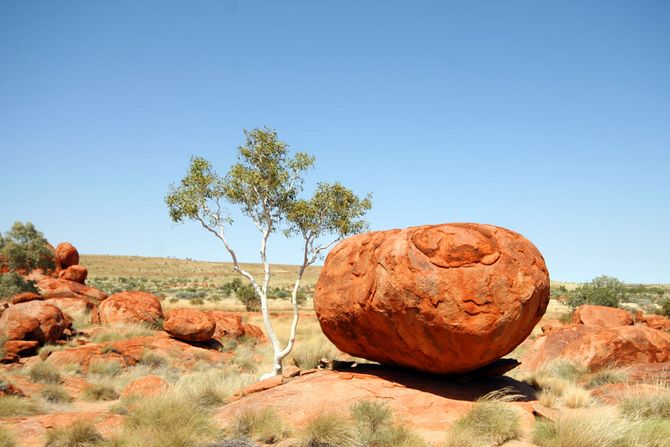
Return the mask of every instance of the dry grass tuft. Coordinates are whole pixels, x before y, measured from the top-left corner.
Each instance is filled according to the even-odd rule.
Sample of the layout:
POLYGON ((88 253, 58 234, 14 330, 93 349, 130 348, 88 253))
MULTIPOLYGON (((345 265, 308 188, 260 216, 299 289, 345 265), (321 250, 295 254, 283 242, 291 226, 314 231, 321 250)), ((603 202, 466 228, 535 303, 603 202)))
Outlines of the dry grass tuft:
POLYGON ((16 447, 16 440, 13 434, 4 426, 0 426, 0 447, 16 447))
POLYGON ((40 406, 34 401, 24 397, 13 396, 0 396, 0 418, 7 418, 23 416, 28 416, 40 413, 42 412, 40 406))
POLYGON ((103 437, 92 422, 84 420, 79 420, 67 427, 59 429, 52 429, 47 432, 47 443, 45 447, 102 447, 104 441, 103 437))
POLYGON ((87 388, 85 390, 83 394, 83 399, 89 401, 109 401, 117 399, 119 395, 115 388, 113 386, 106 384, 98 383, 96 384, 92 384, 87 388))
POLYGON ((336 413, 321 413, 309 421, 302 434, 301 439, 301 446, 306 447, 359 447, 359 442, 357 427, 348 419, 336 413))
POLYGON ((266 444, 274 444, 286 436, 288 432, 285 425, 280 418, 276 411, 272 408, 263 408, 258 410, 246 409, 236 416, 233 425, 233 434, 238 437, 247 437, 266 444))
POLYGON ((41 361, 43 362, 36 363, 29 371, 29 376, 32 381, 36 383, 51 384, 57 384, 62 383, 63 379, 60 373, 55 366, 47 362, 41 361))
POLYGON ((43 399, 49 402, 54 403, 70 403, 73 399, 65 389, 65 388, 60 385, 51 384, 46 386, 41 390, 40 395, 43 399))

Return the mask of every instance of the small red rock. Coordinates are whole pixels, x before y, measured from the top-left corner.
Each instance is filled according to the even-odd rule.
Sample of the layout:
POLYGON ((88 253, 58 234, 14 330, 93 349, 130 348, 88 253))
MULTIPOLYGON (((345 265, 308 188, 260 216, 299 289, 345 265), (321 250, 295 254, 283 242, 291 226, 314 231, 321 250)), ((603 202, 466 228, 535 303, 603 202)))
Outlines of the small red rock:
POLYGON ((196 309, 180 308, 174 310, 169 313, 163 327, 166 332, 175 338, 187 341, 198 342, 206 341, 212 338, 216 327, 216 322, 210 315, 196 309))
POLYGON ((34 355, 34 352, 39 345, 39 341, 14 340, 10 340, 5 342, 3 350, 4 350, 5 357, 0 359, 0 362, 7 363, 16 361, 22 356, 29 353, 34 355))
POLYGON ((249 323, 244 323, 243 326, 244 332, 244 336, 257 339, 259 341, 265 341, 266 339, 263 330, 259 327, 253 324, 249 323))
POLYGON ((99 319, 102 324, 125 323, 145 323, 154 324, 163 318, 163 314, 160 299, 156 296, 146 292, 130 291, 115 294, 104 300, 100 303, 98 309, 99 319))
POLYGON ((67 242, 61 242, 56 248, 56 264, 59 269, 65 269, 70 266, 75 265, 79 263, 79 254, 77 250, 71 243, 67 242))
POLYGON ((582 305, 577 308, 573 314, 573 323, 578 324, 582 324, 591 326, 608 327, 617 327, 631 325, 633 324, 633 318, 630 312, 620 309, 606 306, 588 305, 582 305))
POLYGON ((660 315, 646 315, 643 320, 645 325, 651 328, 668 332, 670 332, 670 319, 660 315))
POLYGON ((63 270, 61 270, 59 274, 59 278, 62 279, 76 282, 81 284, 85 284, 86 278, 88 273, 86 268, 82 266, 77 264, 78 265, 72 265, 63 270))

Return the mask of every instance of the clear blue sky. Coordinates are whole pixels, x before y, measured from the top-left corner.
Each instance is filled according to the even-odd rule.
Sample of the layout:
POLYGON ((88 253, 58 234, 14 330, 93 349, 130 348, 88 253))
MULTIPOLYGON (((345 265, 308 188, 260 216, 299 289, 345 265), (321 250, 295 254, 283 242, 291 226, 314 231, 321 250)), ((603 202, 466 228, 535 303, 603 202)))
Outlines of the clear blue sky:
MULTIPOLYGON (((359 193, 373 192, 375 205, 368 218, 373 230, 432 223, 470 221, 496 224, 521 232, 539 247, 555 280, 583 281, 604 273, 631 282, 670 282, 670 3, 666 1, 280 1, 0 1, 0 229, 7 230, 15 220, 32 221, 54 242, 70 240, 84 253, 188 257, 209 260, 228 260, 218 241, 193 224, 175 226, 169 220, 163 199, 169 184, 182 178, 192 153, 206 157, 223 173, 234 159, 244 128, 271 126, 293 149, 309 151, 318 158, 308 182, 339 180, 359 193)), ((229 234, 243 261, 257 262, 258 236, 248 221, 238 220, 229 234)), ((296 263, 298 244, 277 238, 270 247, 273 262, 296 263)))

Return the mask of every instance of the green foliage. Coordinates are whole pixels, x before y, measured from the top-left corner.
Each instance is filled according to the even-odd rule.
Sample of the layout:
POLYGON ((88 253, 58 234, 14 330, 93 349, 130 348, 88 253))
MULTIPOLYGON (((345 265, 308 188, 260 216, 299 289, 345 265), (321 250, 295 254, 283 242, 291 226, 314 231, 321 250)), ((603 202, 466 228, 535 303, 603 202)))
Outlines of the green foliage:
POLYGON ((670 300, 664 300, 661 304, 661 314, 667 317, 670 317, 670 300))
POLYGON ((245 306, 246 311, 258 311, 260 308, 260 301, 256 294, 254 288, 250 285, 241 286, 236 292, 237 299, 245 306))
POLYGON ((92 422, 87 420, 78 420, 69 426, 62 428, 49 430, 47 433, 47 442, 45 447, 102 447, 104 441, 103 437, 92 422))
POLYGON ((35 282, 31 280, 26 280, 16 272, 9 272, 4 274, 0 274, 0 298, 6 298, 24 292, 32 292, 37 293, 37 289, 35 286, 35 282))
POLYGON ((48 242, 42 233, 36 229, 32 223, 28 222, 26 223, 16 222, 12 227, 0 240, 0 257, 4 258, 11 270, 22 270, 29 271, 39 268, 45 270, 49 270, 55 268, 53 252, 48 247, 48 242))
POLYGON ((619 280, 615 278, 603 275, 595 278, 591 281, 577 288, 568 298, 568 303, 571 307, 575 308, 581 305, 586 304, 606 306, 613 307, 617 307, 620 302, 626 299, 626 289, 623 283, 619 280))
POLYGON ((60 384, 63 380, 61 375, 57 368, 51 364, 43 361, 35 364, 29 371, 29 376, 32 381, 37 383, 52 384, 60 384))

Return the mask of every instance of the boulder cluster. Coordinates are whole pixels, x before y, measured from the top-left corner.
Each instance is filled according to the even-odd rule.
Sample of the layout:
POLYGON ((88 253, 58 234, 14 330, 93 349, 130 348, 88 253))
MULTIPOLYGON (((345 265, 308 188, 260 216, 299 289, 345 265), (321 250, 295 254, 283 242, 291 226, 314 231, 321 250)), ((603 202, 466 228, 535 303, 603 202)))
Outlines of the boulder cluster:
POLYGON ((532 342, 522 358, 522 368, 533 370, 555 359, 560 358, 586 367, 590 370, 597 370, 610 367, 622 367, 643 364, 653 364, 670 362, 670 319, 656 315, 645 315, 639 311, 634 314, 626 310, 602 306, 583 305, 574 310, 572 323, 548 322, 542 326, 543 334, 532 342))
MULTIPOLYGON (((124 291, 108 296, 105 292, 86 285, 87 269, 79 264, 79 253, 71 243, 63 242, 53 250, 56 269, 52 272, 35 271, 27 273, 27 278, 36 282, 38 293, 22 293, 12 297, 0 307, 0 338, 4 341, 0 362, 7 363, 18 361, 20 357, 34 354, 39 347, 47 343, 59 343, 77 334, 77 329, 73 327, 73 316, 86 318, 92 323, 104 326, 125 323, 143 324, 158 329, 163 328, 165 336, 182 341, 204 343, 216 338, 246 336, 263 340, 264 335, 261 329, 251 324, 243 323, 241 317, 233 313, 214 311, 205 312, 195 309, 175 309, 165 315, 162 308, 160 297, 142 291, 124 291)), ((89 348, 94 352, 96 348, 89 348)))

